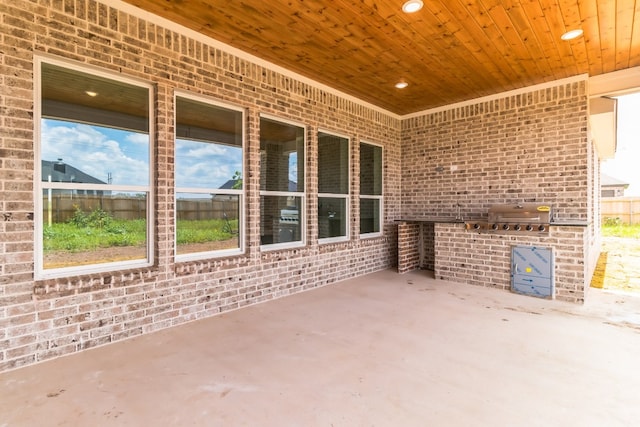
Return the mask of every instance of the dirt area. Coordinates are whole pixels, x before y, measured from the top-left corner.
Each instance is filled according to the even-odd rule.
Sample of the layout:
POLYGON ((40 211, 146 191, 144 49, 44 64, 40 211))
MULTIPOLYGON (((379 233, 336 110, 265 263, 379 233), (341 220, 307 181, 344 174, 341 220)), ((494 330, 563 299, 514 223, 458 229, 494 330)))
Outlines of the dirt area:
MULTIPOLYGON (((102 248, 94 250, 81 252, 61 252, 61 251, 45 254, 44 259, 45 268, 59 268, 92 264, 144 259, 146 256, 146 247, 142 246, 125 246, 121 247, 116 247, 102 248)), ((179 254, 186 254, 204 251, 238 248, 238 240, 236 236, 234 238, 222 241, 181 245, 179 249, 179 254)))
POLYGON ((613 237, 604 237, 602 241, 602 251, 591 283, 591 287, 626 292, 640 293, 640 239, 613 237))

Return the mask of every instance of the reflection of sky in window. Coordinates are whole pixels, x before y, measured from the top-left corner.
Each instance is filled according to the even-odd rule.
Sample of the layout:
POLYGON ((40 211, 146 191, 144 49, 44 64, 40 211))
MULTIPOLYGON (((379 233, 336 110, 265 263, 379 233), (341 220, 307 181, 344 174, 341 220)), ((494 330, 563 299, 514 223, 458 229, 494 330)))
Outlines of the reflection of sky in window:
MULTIPOLYGON (((292 152, 289 156, 289 180, 295 183, 299 182, 298 181, 297 152, 292 152)), ((299 191, 301 190, 297 190, 295 191, 299 191)))
POLYGON ((64 163, 74 167, 102 181, 107 182, 110 173, 113 185, 149 185, 149 138, 148 134, 134 132, 78 123, 47 119, 42 119, 41 159, 51 161, 61 159, 64 163))
POLYGON ((228 181, 232 179, 236 171, 242 172, 242 151, 240 147, 191 140, 177 139, 176 144, 175 160, 176 168, 176 187, 207 188, 220 188, 228 181))

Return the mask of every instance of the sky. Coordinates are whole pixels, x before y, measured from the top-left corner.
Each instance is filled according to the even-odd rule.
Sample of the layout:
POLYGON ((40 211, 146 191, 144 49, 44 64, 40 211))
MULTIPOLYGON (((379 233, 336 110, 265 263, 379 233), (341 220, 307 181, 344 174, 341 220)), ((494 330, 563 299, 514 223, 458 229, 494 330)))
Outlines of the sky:
POLYGON ((42 160, 56 161, 61 158, 63 163, 70 165, 106 183, 111 172, 112 184, 119 185, 149 185, 149 156, 148 135, 76 123, 45 119, 42 123, 42 160))
POLYGON ((622 96, 618 98, 618 118, 617 125, 618 129, 617 140, 617 148, 616 153, 613 159, 604 160, 601 165, 601 172, 616 179, 629 183, 629 187, 625 191, 625 196, 640 196, 640 93, 622 96))
POLYGON ((218 188, 225 184, 228 180, 232 179, 236 171, 242 172, 242 149, 239 147, 181 139, 176 142, 176 187, 213 188, 218 188))
MULTIPOLYGON (((146 134, 90 125, 45 119, 42 124, 42 159, 53 161, 59 160, 107 183, 110 173, 113 185, 149 185, 149 138, 146 134)), ((219 188, 232 177, 236 171, 242 171, 242 148, 219 144, 180 140, 176 145, 176 185, 180 187, 211 188, 219 188)))

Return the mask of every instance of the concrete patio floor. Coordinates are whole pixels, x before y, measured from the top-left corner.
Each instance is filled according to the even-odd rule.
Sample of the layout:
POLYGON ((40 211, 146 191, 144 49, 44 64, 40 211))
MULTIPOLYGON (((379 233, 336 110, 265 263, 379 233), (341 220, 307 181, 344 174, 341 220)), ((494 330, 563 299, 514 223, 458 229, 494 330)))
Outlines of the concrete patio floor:
POLYGON ((584 306, 517 295, 502 291, 433 280, 425 271, 401 275, 388 270, 259 305, 21 369, 0 375, 0 426, 444 426, 637 426, 640 419, 640 298, 592 289, 584 306))

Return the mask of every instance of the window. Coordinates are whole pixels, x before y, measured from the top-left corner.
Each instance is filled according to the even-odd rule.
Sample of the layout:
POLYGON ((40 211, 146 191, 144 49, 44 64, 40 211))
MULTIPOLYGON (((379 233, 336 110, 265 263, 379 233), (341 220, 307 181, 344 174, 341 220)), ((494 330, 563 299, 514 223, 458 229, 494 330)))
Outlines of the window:
POLYGON ((360 144, 360 235, 367 235, 376 236, 381 234, 382 226, 383 190, 383 181, 382 177, 383 169, 383 150, 381 146, 374 145, 362 142, 360 144))
POLYGON ((304 168, 305 160, 304 152, 305 136, 305 127, 284 123, 261 116, 260 125, 260 153, 261 157, 260 170, 260 223, 261 245, 275 248, 282 247, 299 246, 304 244, 305 198, 304 168))
POLYGON ((319 131, 318 139, 318 237, 325 242, 344 240, 348 239, 349 209, 349 139, 319 131))
POLYGON ((177 94, 175 103, 176 119, 175 162, 176 197, 176 252, 178 259, 200 258, 211 255, 224 255, 242 252, 243 158, 243 114, 242 110, 216 105, 186 94, 177 94))
POLYGON ((40 278, 129 267, 150 266, 153 258, 152 218, 150 118, 151 86, 137 81, 52 60, 37 60, 38 96, 36 111, 36 190, 40 197, 36 197, 35 223, 36 241, 36 276, 40 278))

